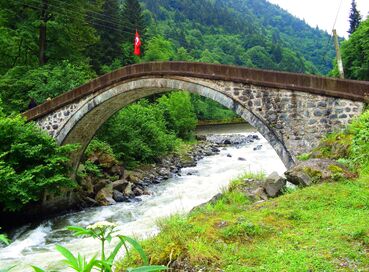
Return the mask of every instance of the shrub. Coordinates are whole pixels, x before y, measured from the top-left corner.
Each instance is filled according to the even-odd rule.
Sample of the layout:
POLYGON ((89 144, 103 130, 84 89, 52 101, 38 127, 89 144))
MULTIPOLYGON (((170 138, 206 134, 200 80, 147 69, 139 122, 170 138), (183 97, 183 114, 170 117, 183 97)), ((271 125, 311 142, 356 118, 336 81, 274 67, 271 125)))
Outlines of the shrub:
POLYGON ((166 130, 166 124, 162 112, 159 108, 149 104, 147 100, 142 100, 139 102, 131 105, 125 108, 112 117, 102 128, 98 134, 98 138, 110 144, 117 158, 128 164, 128 166, 134 166, 135 162, 152 162, 157 158, 172 150, 175 144, 176 136, 166 130))
POLYGON ((0 209, 14 211, 19 210, 25 205, 30 202, 40 200, 45 190, 56 193, 62 188, 70 188, 76 185, 68 176, 69 170, 69 159, 68 155, 76 148, 72 145, 58 146, 55 140, 32 123, 27 123, 20 115, 13 117, 0 117, 0 209))
POLYGON ((163 111, 164 117, 166 121, 166 126, 169 131, 173 131, 177 137, 187 140, 191 139, 197 124, 197 119, 195 113, 194 108, 191 102, 191 97, 189 93, 185 92, 174 92, 167 95, 164 95, 157 100, 159 108, 163 111))
POLYGON ((351 159, 355 165, 357 167, 369 172, 369 110, 365 111, 360 117, 353 121, 349 128, 350 132, 354 135, 352 141, 350 156, 351 159))

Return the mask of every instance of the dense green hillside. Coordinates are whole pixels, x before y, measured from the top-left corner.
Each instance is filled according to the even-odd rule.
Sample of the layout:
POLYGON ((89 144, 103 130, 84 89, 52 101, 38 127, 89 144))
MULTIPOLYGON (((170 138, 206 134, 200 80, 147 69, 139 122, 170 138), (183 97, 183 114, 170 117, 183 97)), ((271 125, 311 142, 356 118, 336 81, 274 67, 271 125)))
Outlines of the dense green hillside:
POLYGON ((203 1, 177 0, 141 0, 149 11, 145 14, 150 22, 148 32, 149 36, 160 34, 174 43, 177 48, 184 47, 190 55, 186 58, 208 62, 242 65, 252 67, 289 71, 326 74, 331 70, 334 57, 334 48, 328 42, 329 37, 327 33, 310 27, 303 21, 298 19, 275 5, 271 4, 264 0, 207 0, 203 1))

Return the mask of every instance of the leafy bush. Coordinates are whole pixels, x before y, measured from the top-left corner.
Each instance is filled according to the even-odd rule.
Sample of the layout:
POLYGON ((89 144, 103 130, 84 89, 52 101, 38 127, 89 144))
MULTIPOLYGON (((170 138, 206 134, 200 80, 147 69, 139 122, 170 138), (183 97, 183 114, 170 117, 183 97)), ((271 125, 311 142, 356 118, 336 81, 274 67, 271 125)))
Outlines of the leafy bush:
POLYGON ((203 97, 200 96, 196 94, 192 94, 191 96, 191 100, 196 114, 198 119, 201 120, 231 120, 237 117, 236 113, 224 107, 218 103, 210 99, 203 97))
POLYGON ((173 92, 167 95, 164 95, 157 100, 159 108, 163 111, 164 117, 166 121, 166 126, 169 131, 173 131, 177 137, 187 140, 193 138, 193 133, 195 129, 197 124, 197 120, 191 100, 190 94, 186 92, 173 92))
POLYGON ((134 166, 134 162, 150 162, 164 154, 172 150, 175 144, 176 136, 166 130, 166 123, 162 112, 159 108, 149 104, 147 100, 142 100, 139 102, 131 105, 122 110, 112 117, 102 128, 98 134, 98 138, 110 144, 117 158, 128 164, 128 166, 134 166))
POLYGON ((349 129, 353 136, 351 148, 350 157, 353 162, 357 167, 362 169, 362 171, 369 171, 369 110, 366 111, 350 125, 349 129))
POLYGON ((16 66, 15 68, 11 69, 4 75, 0 77, 0 98, 8 102, 5 108, 6 112, 15 111, 21 111, 26 109, 31 97, 38 103, 44 102, 48 97, 52 98, 81 85, 96 75, 91 72, 89 66, 85 64, 76 65, 66 61, 64 61, 56 65, 50 64, 32 69, 27 66, 16 66))
POLYGON ((0 209, 14 211, 19 210, 29 202, 41 200, 44 190, 57 193, 62 188, 70 188, 76 185, 68 176, 69 170, 69 155, 76 147, 71 145, 59 146, 54 139, 50 137, 47 133, 40 130, 35 124, 26 122, 20 115, 13 117, 0 117, 0 209))

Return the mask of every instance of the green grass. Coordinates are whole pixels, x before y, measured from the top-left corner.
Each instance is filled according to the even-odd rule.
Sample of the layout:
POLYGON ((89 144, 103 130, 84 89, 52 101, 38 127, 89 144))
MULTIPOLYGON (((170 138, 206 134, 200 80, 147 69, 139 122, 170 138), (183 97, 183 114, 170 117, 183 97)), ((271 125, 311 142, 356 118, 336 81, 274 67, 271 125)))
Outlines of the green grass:
MULTIPOLYGON (((354 180, 347 180, 341 176, 342 169, 338 167, 332 168, 339 178, 331 178, 337 182, 323 182, 319 180, 312 187, 289 189, 282 196, 262 203, 254 204, 245 196, 246 180, 265 180, 265 174, 261 173, 254 174, 248 173, 234 180, 218 201, 198 208, 188 215, 176 215, 159 222, 160 234, 143 242, 144 249, 149 255, 151 264, 166 264, 176 261, 191 267, 200 268, 204 271, 225 271, 229 272, 264 271, 369 271, 369 111, 366 111, 344 131, 328 135, 322 142, 320 146, 308 154, 302 155, 300 159, 314 157, 335 159, 350 167, 360 177, 354 180)), ((117 270, 123 263, 132 262, 138 258, 122 260, 117 270)))
POLYGON ((161 221, 159 225, 161 231, 157 236, 143 242, 144 248, 149 255, 153 264, 166 264, 172 260, 183 260, 191 266, 206 267, 208 271, 214 271, 219 268, 225 271, 369 271, 369 176, 362 176, 359 180, 334 183, 327 183, 315 185, 309 188, 299 189, 275 199, 259 204, 251 204, 244 194, 235 189, 224 194, 222 198, 214 204, 205 206, 186 216, 176 215, 161 221))

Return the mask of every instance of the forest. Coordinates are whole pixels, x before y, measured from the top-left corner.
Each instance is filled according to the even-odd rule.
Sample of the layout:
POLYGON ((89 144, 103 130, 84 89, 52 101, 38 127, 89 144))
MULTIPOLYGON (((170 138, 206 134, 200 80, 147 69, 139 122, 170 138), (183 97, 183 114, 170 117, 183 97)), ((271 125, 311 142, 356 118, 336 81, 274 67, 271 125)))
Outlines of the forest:
MULTIPOLYGON (((180 60, 239 65, 249 67, 303 73, 338 76, 337 70, 334 66, 334 44, 327 44, 330 38, 328 33, 312 27, 276 6, 264 0, 212 0, 200 1, 160 0, 126 1, 110 0, 23 0, 8 1, 0 0, 0 210, 18 211, 28 203, 40 200, 43 191, 58 188, 79 186, 66 175, 68 166, 68 155, 77 147, 72 145, 59 147, 53 139, 37 128, 35 124, 26 122, 19 114, 27 109, 33 99, 38 105, 49 98, 53 98, 98 76, 126 65, 143 62, 180 60), (133 55, 133 41, 136 30, 140 33, 143 47, 141 57, 133 55)), ((230 120, 237 116, 215 103, 185 92, 174 92, 166 95, 145 99, 129 106, 116 114, 101 128, 96 137, 95 145, 104 150, 111 150, 115 157, 126 166, 152 162, 156 158, 173 150, 180 141, 193 141, 193 132, 198 121, 207 119, 230 120)), ((369 80, 369 19, 362 21, 347 41, 342 42, 343 59, 347 77, 352 79, 369 80)))

